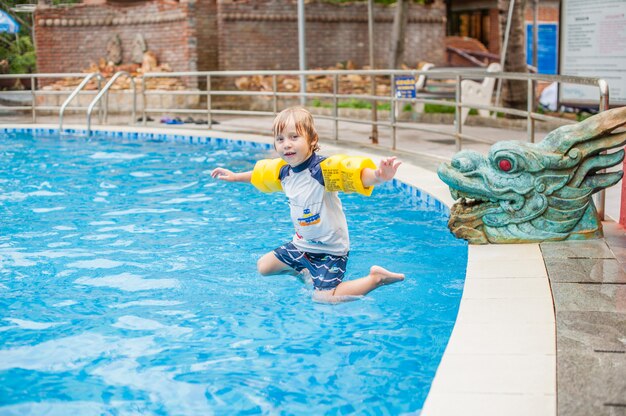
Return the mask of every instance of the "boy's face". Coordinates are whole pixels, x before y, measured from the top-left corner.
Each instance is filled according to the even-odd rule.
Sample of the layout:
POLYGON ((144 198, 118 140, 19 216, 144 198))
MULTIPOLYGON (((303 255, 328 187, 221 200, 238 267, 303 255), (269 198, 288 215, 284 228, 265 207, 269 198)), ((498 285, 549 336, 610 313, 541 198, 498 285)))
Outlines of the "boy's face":
POLYGON ((286 124, 284 129, 275 138, 275 148, 281 158, 291 166, 295 167, 301 164, 311 156, 312 152, 312 147, 309 143, 306 137, 302 136, 297 132, 294 120, 289 120, 286 124))

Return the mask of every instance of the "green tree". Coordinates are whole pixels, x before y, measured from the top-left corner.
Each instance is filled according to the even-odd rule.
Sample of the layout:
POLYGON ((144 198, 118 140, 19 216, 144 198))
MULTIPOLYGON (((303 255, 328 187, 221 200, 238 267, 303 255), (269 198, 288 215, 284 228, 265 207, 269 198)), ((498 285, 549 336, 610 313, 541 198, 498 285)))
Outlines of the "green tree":
MULTIPOLYGON (((0 61, 4 61, 8 63, 8 72, 13 74, 24 73, 31 73, 36 71, 36 55, 32 38, 31 13, 16 12, 14 9, 17 5, 32 4, 37 4, 34 0, 29 3, 22 0, 0 0, 0 10, 8 14, 20 24, 20 30, 18 35, 8 34, 0 34, 0 61)), ((79 3, 81 0, 52 0, 49 4, 54 5, 79 3)), ((7 69, 0 66, 0 72, 7 69)))
POLYGON ((24 3, 17 0, 0 0, 0 10, 12 17, 20 26, 19 34, 0 33, 0 62, 4 62, 0 68, 0 72, 6 72, 14 74, 21 73, 30 73, 35 71, 35 53, 31 35, 30 15, 25 13, 17 13, 12 10, 17 4, 24 3))
POLYGON ((0 37, 0 61, 5 60, 8 62, 9 70, 8 72, 13 74, 26 73, 31 73, 35 71, 36 67, 36 60, 35 51, 30 36, 20 36, 16 38, 14 35, 2 34, 0 37))

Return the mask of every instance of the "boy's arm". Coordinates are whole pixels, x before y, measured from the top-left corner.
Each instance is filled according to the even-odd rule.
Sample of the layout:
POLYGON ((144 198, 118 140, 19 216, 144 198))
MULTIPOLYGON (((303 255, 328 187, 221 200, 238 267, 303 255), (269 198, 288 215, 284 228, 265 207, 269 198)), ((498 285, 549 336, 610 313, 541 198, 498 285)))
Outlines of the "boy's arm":
POLYGON ((374 186, 390 180, 395 176, 398 168, 402 162, 396 160, 395 156, 382 159, 377 170, 366 168, 361 171, 361 180, 364 187, 374 186))
POLYGON ((252 171, 242 172, 236 173, 224 168, 215 168, 211 173, 211 177, 230 182, 240 182, 251 183, 252 171))
POLYGON ((214 178, 230 182, 239 182, 250 183, 263 192, 268 193, 282 191, 282 185, 280 179, 280 170, 287 163, 279 158, 274 159, 265 159, 257 161, 253 170, 249 171, 236 173, 224 168, 216 168, 210 174, 214 178))

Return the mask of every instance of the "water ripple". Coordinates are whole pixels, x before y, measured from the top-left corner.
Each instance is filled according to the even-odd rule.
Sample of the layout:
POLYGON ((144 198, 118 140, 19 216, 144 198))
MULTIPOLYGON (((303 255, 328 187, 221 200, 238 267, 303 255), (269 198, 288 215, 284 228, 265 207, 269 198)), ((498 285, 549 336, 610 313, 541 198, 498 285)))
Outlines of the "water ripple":
POLYGON ((142 158, 146 156, 143 154, 136 154, 117 152, 97 152, 89 156, 89 157, 93 159, 104 160, 132 160, 142 158))
POLYGON ((117 275, 113 275, 96 278, 84 277, 79 278, 74 281, 76 284, 89 286, 102 287, 109 287, 131 292, 149 290, 156 290, 171 289, 180 287, 180 282, 175 279, 146 279, 142 276, 124 272, 117 275))
POLYGON ((135 208, 126 210, 118 211, 113 211, 102 214, 105 216, 119 216, 139 214, 145 214, 154 213, 156 214, 174 212, 179 212, 181 209, 161 209, 139 208, 135 208))

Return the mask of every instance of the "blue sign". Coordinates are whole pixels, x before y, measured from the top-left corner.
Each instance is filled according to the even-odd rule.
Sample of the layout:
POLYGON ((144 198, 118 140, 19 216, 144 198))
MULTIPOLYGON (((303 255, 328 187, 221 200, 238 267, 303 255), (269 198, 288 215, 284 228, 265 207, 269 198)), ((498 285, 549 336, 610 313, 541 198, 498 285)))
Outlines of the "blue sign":
POLYGON ((395 94, 396 98, 416 98, 416 80, 414 76, 395 76, 395 94))
POLYGON ((11 16, 4 12, 0 10, 0 33, 9 33, 14 34, 19 32, 20 26, 11 16))
MULTIPOLYGON (((557 74, 558 67, 558 63, 557 59, 558 55, 558 24, 554 23, 539 23, 538 28, 537 57, 538 73, 543 74, 557 74)), ((526 47, 527 65, 533 65, 533 24, 527 24, 526 29, 526 47)))

